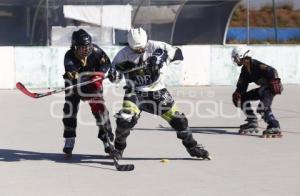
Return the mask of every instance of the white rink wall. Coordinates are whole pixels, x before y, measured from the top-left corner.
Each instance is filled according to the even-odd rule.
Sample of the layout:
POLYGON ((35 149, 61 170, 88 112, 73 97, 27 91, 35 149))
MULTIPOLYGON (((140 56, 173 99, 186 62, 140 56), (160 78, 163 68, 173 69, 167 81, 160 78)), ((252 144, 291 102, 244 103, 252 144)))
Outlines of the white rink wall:
MULTIPOLYGON (((63 60, 64 54, 70 47, 0 47, 1 68, 0 77, 0 89, 11 89, 15 88, 15 83, 19 81, 31 88, 48 88, 63 87, 63 81, 62 76, 64 72, 63 60)), ((239 68, 233 65, 231 59, 230 54, 233 46, 209 45, 203 45, 199 46, 181 46, 185 60, 180 64, 171 64, 163 69, 166 84, 170 86, 199 85, 235 85, 237 79, 239 74, 239 68)), ((254 53, 253 57, 265 63, 273 66, 277 69, 284 84, 300 84, 300 46, 294 45, 272 45, 267 46, 251 45, 250 47, 254 53)), ((117 46, 102 46, 111 59, 121 47, 117 46)), ((108 81, 106 84, 109 85, 108 81)))
POLYGON ((14 48, 12 47, 0 47, 0 59, 2 59, 1 65, 0 78, 0 89, 10 89, 14 88, 15 82, 15 72, 14 53, 14 48))

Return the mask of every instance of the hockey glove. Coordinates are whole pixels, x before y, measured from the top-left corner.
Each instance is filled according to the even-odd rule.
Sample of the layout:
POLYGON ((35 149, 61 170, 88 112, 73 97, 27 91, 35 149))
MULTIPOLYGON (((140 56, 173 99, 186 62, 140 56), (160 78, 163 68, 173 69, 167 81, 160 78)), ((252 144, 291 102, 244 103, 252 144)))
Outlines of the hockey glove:
POLYGON ((63 76, 64 79, 67 80, 72 80, 70 81, 78 79, 79 75, 79 73, 75 71, 71 71, 73 72, 66 72, 63 76))
POLYGON ((270 86, 271 90, 274 95, 278 94, 282 94, 281 93, 283 90, 283 88, 280 78, 276 78, 271 80, 270 81, 270 86))
POLYGON ((102 88, 102 84, 104 77, 104 73, 102 72, 94 72, 91 78, 91 80, 97 80, 89 85, 91 85, 91 89, 96 91, 102 88))
POLYGON ((152 56, 147 59, 146 64, 154 70, 158 70, 161 69, 166 62, 168 58, 168 55, 166 50, 159 49, 155 50, 152 54, 152 56))
POLYGON ((232 101, 235 106, 236 107, 240 107, 241 103, 241 94, 239 92, 235 91, 232 96, 232 101))
POLYGON ((122 78, 122 74, 121 74, 115 70, 116 69, 111 68, 108 73, 108 77, 110 81, 110 82, 114 83, 115 81, 115 83, 119 82, 122 78))

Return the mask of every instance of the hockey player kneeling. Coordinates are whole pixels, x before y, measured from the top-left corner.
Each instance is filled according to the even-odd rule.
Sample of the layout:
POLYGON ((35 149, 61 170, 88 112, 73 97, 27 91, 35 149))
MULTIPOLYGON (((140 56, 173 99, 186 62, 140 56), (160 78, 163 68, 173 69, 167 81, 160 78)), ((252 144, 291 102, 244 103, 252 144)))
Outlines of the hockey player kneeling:
POLYGON ((250 101, 260 100, 257 110, 258 113, 261 114, 262 118, 268 125, 265 131, 263 131, 263 137, 281 137, 280 125, 278 121, 274 116, 271 108, 272 102, 276 94, 281 94, 283 88, 280 79, 277 72, 274 68, 263 63, 255 59, 251 58, 251 52, 249 48, 243 47, 237 47, 232 50, 231 56, 234 63, 238 66, 242 66, 241 72, 237 83, 237 87, 235 91, 232 96, 233 103, 236 107, 240 107, 246 116, 247 123, 240 126, 239 133, 244 134, 250 132, 252 133, 253 131, 258 132, 257 126, 258 128, 257 118, 252 109, 250 101), (247 92, 248 84, 254 82, 261 87, 248 91, 247 92))
POLYGON ((105 72, 107 72, 110 66, 110 60, 103 50, 96 45, 92 43, 92 37, 85 31, 81 29, 73 32, 71 49, 66 52, 64 60, 65 74, 64 73, 65 85, 66 87, 74 84, 96 79, 96 82, 74 89, 66 91, 64 108, 63 109, 64 115, 63 119, 64 129, 63 137, 65 138, 65 144, 63 150, 67 157, 71 155, 74 147, 76 134, 77 120, 77 116, 80 100, 87 101, 91 107, 91 111, 96 120, 96 123, 99 129, 98 138, 103 142, 106 154, 111 152, 107 139, 106 134, 108 134, 111 141, 114 139, 110 123, 108 111, 104 103, 103 94, 102 82, 105 72))
POLYGON ((188 121, 184 114, 178 110, 171 95, 165 87, 161 79, 160 70, 164 65, 174 61, 184 60, 180 49, 159 41, 148 40, 146 32, 141 28, 130 29, 128 33, 128 46, 119 51, 112 62, 112 68, 109 73, 111 81, 116 82, 122 77, 124 76, 126 81, 126 89, 123 103, 123 107, 116 115, 116 122, 117 126, 116 130, 115 147, 115 154, 118 158, 122 157, 123 152, 126 147, 126 140, 130 133, 130 131, 136 124, 142 111, 161 116, 164 119, 176 130, 177 136, 182 142, 188 152, 191 156, 205 159, 209 159, 209 154, 193 137, 188 125, 188 121))

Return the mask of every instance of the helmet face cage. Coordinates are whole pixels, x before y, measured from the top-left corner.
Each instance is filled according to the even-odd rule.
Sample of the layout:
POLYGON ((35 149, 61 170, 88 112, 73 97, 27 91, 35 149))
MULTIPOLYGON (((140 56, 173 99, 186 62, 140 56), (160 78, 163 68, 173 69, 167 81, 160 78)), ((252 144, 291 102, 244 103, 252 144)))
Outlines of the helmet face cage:
POLYGON ((74 48, 76 53, 80 58, 84 58, 88 56, 92 53, 92 40, 90 35, 85 31, 81 29, 79 30, 74 32, 72 36, 72 45, 74 48))
POLYGON ((234 48, 232 51, 231 56, 233 63, 237 65, 238 66, 242 66, 243 63, 242 62, 245 57, 251 57, 250 53, 250 49, 246 48, 234 48))

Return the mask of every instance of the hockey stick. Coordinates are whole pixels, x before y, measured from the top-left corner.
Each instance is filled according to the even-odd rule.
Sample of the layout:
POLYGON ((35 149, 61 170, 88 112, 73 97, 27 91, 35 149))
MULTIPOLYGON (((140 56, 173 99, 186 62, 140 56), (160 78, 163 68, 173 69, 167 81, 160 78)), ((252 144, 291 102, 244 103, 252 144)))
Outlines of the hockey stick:
POLYGON ((15 87, 23 93, 30 97, 35 98, 39 98, 47 96, 58 93, 71 89, 75 87, 78 87, 83 86, 89 84, 90 84, 99 80, 106 79, 106 77, 104 78, 100 78, 102 77, 98 78, 97 79, 84 82, 69 86, 65 88, 62 88, 46 92, 42 93, 32 92, 27 89, 21 82, 17 82, 15 87))
MULTIPOLYGON (((145 68, 149 67, 148 66, 147 64, 142 64, 144 65, 133 68, 129 70, 123 71, 117 71, 120 72, 122 74, 124 74, 139 70, 145 68)), ((175 61, 168 63, 171 64, 171 63, 175 65, 179 65, 177 64, 181 61, 175 61)))
MULTIPOLYGON (((220 129, 218 128, 223 129, 221 128, 226 129, 238 129, 241 127, 239 126, 208 126, 204 127, 203 125, 203 127, 199 126, 191 126, 188 128, 197 129, 195 128, 206 129, 211 129, 209 128, 214 129, 220 129)), ((159 127, 160 128, 169 128, 171 127, 167 127, 160 124, 159 127)))
POLYGON ((105 134, 110 148, 111 150, 111 154, 110 154, 113 160, 114 164, 114 165, 118 171, 130 171, 134 170, 134 165, 132 164, 119 164, 114 152, 114 147, 110 141, 108 134, 107 133, 105 134))
POLYGON ((139 70, 147 67, 147 65, 141 65, 143 66, 136 67, 126 71, 118 71, 122 74, 124 74, 139 70))
POLYGON ((200 127, 196 126, 192 126, 189 128, 196 128, 207 129, 211 129, 209 128, 214 129, 238 129, 241 127, 239 126, 214 126, 202 127, 198 126, 200 127))

